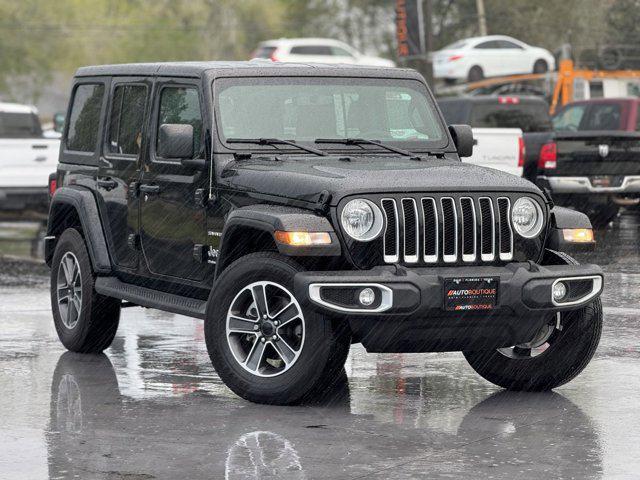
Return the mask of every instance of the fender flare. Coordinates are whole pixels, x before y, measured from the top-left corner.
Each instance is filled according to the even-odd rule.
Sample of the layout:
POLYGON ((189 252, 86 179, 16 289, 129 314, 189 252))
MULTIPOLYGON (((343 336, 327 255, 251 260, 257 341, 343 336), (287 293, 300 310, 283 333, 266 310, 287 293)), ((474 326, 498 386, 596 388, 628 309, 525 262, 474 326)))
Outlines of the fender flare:
POLYGON ((230 240, 239 229, 248 228, 269 234, 281 254, 288 256, 340 256, 342 252, 339 240, 329 220, 309 210, 293 207, 261 204, 238 208, 230 212, 226 219, 221 236, 219 258, 217 265, 217 272, 225 262, 223 258, 230 253, 233 246, 230 240), (331 244, 305 247, 296 247, 279 243, 274 236, 274 231, 293 231, 328 232, 332 240, 331 244))
POLYGON ((52 223, 56 217, 56 211, 67 206, 73 208, 77 213, 82 229, 83 235, 94 271, 101 274, 107 274, 113 271, 105 236, 103 231, 96 201, 91 191, 82 188, 72 187, 62 187, 57 190, 51 200, 47 230, 47 241, 45 245, 45 259, 49 265, 57 239, 55 235, 56 225, 52 223))
POLYGON ((550 218, 550 225, 547 246, 548 249, 567 252, 590 251, 595 248, 595 242, 590 243, 578 244, 569 243, 564 240, 562 229, 592 229, 592 225, 590 219, 586 214, 564 207, 555 206, 551 209, 550 218))

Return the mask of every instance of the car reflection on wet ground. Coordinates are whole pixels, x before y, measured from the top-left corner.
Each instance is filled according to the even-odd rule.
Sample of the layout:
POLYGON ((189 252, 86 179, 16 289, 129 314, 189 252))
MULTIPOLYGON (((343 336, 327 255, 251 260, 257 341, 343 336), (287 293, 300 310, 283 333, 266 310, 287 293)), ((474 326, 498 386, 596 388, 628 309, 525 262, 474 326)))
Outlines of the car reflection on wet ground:
POLYGON ((86 356, 65 352, 57 340, 49 310, 47 279, 41 267, 2 263, 0 270, 0 387, 0 478, 97 478, 101 479, 202 478, 247 479, 386 478, 638 478, 640 474, 640 322, 638 302, 640 295, 640 223, 636 216, 624 215, 610 229, 598 233, 599 251, 579 258, 601 264, 608 274, 603 300, 606 318, 603 338, 595 359, 577 379, 553 393, 534 394, 505 392, 484 381, 473 372, 459 353, 392 355, 367 354, 360 346, 353 346, 344 373, 316 404, 292 407, 253 405, 234 396, 218 379, 206 355, 201 321, 136 307, 123 310, 120 328, 113 346, 102 355, 86 356))

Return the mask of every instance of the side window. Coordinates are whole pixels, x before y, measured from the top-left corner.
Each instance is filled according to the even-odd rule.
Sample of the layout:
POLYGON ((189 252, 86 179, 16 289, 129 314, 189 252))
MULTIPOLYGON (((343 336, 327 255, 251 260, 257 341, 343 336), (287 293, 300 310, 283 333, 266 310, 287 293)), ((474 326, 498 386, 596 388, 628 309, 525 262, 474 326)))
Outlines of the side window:
POLYGON ((510 41, 505 40, 501 40, 497 43, 499 43, 499 48, 508 49, 523 49, 522 47, 510 41))
POLYGON ((147 90, 146 86, 138 85, 120 85, 115 88, 113 96, 111 111, 109 119, 109 134, 108 149, 109 153, 128 155, 138 155, 140 151, 143 125, 147 94, 147 90))
POLYGON ((479 44, 474 47, 476 49, 495 49, 500 48, 500 45, 498 41, 488 41, 479 44))
POLYGON ((313 55, 330 56, 332 55, 332 51, 331 47, 327 46, 317 45, 310 45, 306 46, 295 46, 291 48, 290 53, 300 55, 313 55))
POLYGON ((331 47, 331 54, 334 56, 341 56, 352 57, 352 54, 342 48, 334 46, 331 47))
POLYGON ((555 130, 564 131, 577 131, 579 127, 583 117, 586 106, 584 105, 577 105, 568 107, 552 118, 553 126, 555 130))
POLYGON ((163 124, 189 124, 193 126, 194 134, 194 158, 204 158, 203 142, 202 141, 203 127, 198 90, 191 87, 166 87, 161 90, 158 127, 163 124))
POLYGON ((94 152, 96 147, 100 120, 100 115, 104 94, 104 84, 82 84, 77 87, 75 91, 70 116, 66 144, 67 149, 72 151, 89 152, 94 152))

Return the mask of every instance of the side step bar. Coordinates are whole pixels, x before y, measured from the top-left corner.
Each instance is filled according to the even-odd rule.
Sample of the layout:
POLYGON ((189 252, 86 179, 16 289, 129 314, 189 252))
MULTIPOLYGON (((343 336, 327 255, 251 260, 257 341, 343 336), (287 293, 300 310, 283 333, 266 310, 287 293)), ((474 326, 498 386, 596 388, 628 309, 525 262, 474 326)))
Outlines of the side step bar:
POLYGON ((124 300, 144 307, 148 307, 201 319, 205 319, 206 305, 206 301, 191 298, 164 292, 123 282, 114 277, 98 277, 95 281, 95 290, 100 294, 124 300))

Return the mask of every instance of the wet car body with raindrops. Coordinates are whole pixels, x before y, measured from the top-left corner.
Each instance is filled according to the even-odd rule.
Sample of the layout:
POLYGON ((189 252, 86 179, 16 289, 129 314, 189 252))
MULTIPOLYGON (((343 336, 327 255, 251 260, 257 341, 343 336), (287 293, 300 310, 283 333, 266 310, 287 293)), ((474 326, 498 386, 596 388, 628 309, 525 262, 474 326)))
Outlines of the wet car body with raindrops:
POLYGON ((100 352, 111 345, 123 306, 143 306, 205 319, 204 335, 211 360, 222 380, 239 396, 258 403, 291 404, 316 396, 343 366, 351 343, 360 343, 370 352, 461 351, 478 374, 500 386, 516 390, 549 390, 570 380, 584 368, 597 348, 602 322, 602 271, 596 265, 580 265, 564 251, 593 248, 593 232, 587 216, 558 206, 532 183, 508 174, 462 163, 459 158, 471 155, 473 140, 469 126, 446 126, 423 77, 411 70, 344 66, 280 65, 250 62, 189 62, 85 67, 76 72, 61 150, 44 254, 51 271, 51 300, 56 331, 65 348, 80 353, 100 352))

